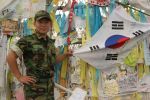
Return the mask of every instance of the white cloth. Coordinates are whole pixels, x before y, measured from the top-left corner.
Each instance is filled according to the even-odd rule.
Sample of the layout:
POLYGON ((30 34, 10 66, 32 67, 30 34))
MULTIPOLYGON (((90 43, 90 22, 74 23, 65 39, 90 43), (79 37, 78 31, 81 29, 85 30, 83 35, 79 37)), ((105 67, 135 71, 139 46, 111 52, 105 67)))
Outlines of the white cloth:
POLYGON ((5 79, 5 75, 6 63, 6 54, 7 48, 6 50, 7 44, 7 36, 3 36, 2 39, 2 41, 0 41, 0 89, 4 89, 4 85, 6 81, 5 79))
POLYGON ((8 18, 10 18, 8 19, 12 18, 13 14, 17 11, 15 11, 16 6, 19 2, 19 0, 1 0, 0 3, 1 1, 0 6, 0 18, 5 18, 3 17, 8 18))
POLYGON ((144 40, 144 57, 145 65, 150 66, 150 36, 148 37, 144 40))
POLYGON ((129 0, 129 4, 131 4, 131 5, 140 9, 142 9, 146 11, 146 13, 150 13, 150 0, 129 0))
POLYGON ((45 10, 46 8, 46 0, 20 0, 19 4, 17 6, 16 10, 18 15, 22 16, 24 18, 33 17, 35 13, 39 10, 45 10), (32 2, 35 1, 37 2, 32 2))
MULTIPOLYGON (((9 14, 15 18, 20 18, 18 17, 25 18, 33 17, 38 10, 45 10, 46 8, 46 0, 1 0, 0 3, 1 7, 0 5, 0 11, 2 10, 7 10, 8 8, 8 12, 6 11, 5 11, 5 15, 3 15, 3 17, 6 17, 6 15, 9 16, 6 14, 9 14)), ((1 14, 0 18, 1 16, 2 18, 2 12, 0 12, 1 14)))
POLYGON ((76 16, 74 15, 73 19, 74 21, 75 27, 81 28, 85 28, 86 24, 86 20, 81 18, 82 17, 76 16))
POLYGON ((83 90, 79 88, 75 88, 75 90, 73 91, 71 96, 70 96, 68 100, 85 100, 85 96, 87 95, 87 91, 83 90))
POLYGON ((0 12, 2 10, 7 6, 13 1, 15 0, 0 0, 0 12))
POLYGON ((150 92, 150 75, 145 75, 139 82, 139 90, 138 88, 139 92, 150 92))

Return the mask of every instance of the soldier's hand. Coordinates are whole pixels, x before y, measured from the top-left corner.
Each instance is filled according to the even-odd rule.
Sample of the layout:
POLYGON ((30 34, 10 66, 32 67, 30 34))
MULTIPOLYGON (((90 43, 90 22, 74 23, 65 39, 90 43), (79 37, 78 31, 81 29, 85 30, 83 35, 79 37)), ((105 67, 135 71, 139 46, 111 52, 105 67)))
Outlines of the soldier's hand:
POLYGON ((68 57, 69 57, 73 55, 73 51, 69 49, 70 50, 66 50, 68 51, 64 54, 68 57))
POLYGON ((20 77, 19 77, 18 81, 24 84, 29 84, 27 85, 35 83, 36 81, 35 77, 31 76, 22 76, 20 77))

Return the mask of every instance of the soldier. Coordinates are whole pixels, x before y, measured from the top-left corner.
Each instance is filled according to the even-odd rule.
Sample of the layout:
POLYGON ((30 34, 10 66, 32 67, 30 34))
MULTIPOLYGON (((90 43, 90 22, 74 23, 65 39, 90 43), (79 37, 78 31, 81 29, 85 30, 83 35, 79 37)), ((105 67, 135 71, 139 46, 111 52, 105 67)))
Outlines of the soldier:
POLYGON ((19 82, 24 84, 24 91, 26 100, 54 100, 54 90, 53 92, 54 87, 53 78, 54 64, 61 61, 67 57, 71 56, 73 54, 70 52, 68 52, 62 55, 56 55, 56 49, 54 45, 54 40, 53 40, 47 36, 47 32, 49 32, 52 22, 51 24, 50 14, 43 10, 41 10, 36 13, 34 18, 35 22, 34 21, 35 29, 35 33, 34 33, 31 35, 26 36, 20 39, 16 44, 17 45, 12 46, 10 51, 7 56, 7 61, 11 71, 18 80, 19 82), (21 75, 21 74, 18 68, 17 61, 16 61, 19 56, 19 58, 23 57, 25 66, 26 66, 26 75, 21 75))

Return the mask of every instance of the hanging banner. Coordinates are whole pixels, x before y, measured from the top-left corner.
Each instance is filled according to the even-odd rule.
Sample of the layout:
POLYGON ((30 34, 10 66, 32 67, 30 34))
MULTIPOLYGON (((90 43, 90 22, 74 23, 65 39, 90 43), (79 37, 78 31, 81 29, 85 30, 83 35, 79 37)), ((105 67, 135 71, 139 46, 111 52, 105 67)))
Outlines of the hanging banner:
POLYGON ((0 18, 5 18, 3 17, 7 18, 5 17, 11 17, 14 12, 15 12, 14 9, 13 7, 13 9, 9 8, 9 5, 13 4, 15 2, 19 0, 1 0, 0 3, 0 18))
POLYGON ((5 88, 4 88, 6 85, 7 80, 6 79, 6 62, 7 48, 7 36, 2 36, 4 37, 0 37, 0 73, 1 71, 0 76, 0 86, 2 92, 5 88))
POLYGON ((83 90, 79 88, 75 88, 73 92, 72 93, 72 94, 69 98, 68 100, 85 100, 86 94, 87 96, 87 91, 83 90))
MULTIPOLYGON (((46 0, 5 0, 6 3, 7 2, 8 2, 6 7, 6 4, 5 6, 2 10, 2 12, 0 8, 1 13, 0 11, 0 15, 1 14, 0 18, 7 17, 5 16, 9 14, 8 18, 9 17, 20 18, 20 17, 22 18, 26 18, 33 17, 35 13, 39 10, 45 10, 46 8, 46 0)), ((4 1, 4 0, 0 1, 0 2, 4 1)), ((2 3, 0 3, 0 4, 4 4, 2 3)))
POLYGON ((73 21, 76 28, 85 28, 86 24, 86 20, 81 18, 81 17, 74 15, 73 17, 73 21))
POLYGON ((80 49, 74 50, 74 55, 77 56, 90 64, 95 67, 100 69, 104 69, 106 68, 115 66, 116 63, 123 63, 124 58, 128 55, 131 49, 137 45, 137 41, 138 42, 146 37, 150 32, 150 24, 148 23, 141 23, 136 21, 130 16, 127 13, 124 9, 123 7, 119 6, 114 10, 108 19, 97 32, 92 38, 91 41, 88 42, 82 47, 80 49))
POLYGON ((150 75, 148 75, 150 74, 146 75, 139 81, 138 90, 140 92, 150 92, 150 75))
POLYGON ((13 1, 15 0, 0 0, 0 11, 1 11, 6 7, 13 1))
POLYGON ((150 66, 150 37, 147 37, 144 41, 144 56, 145 64, 146 66, 150 66))
POLYGON ((39 10, 45 10, 46 8, 46 0, 20 0, 19 4, 16 6, 16 13, 24 18, 33 17, 35 13, 39 10))
POLYGON ((128 0, 130 5, 131 5, 140 9, 144 10, 148 13, 150 13, 150 0, 128 0))

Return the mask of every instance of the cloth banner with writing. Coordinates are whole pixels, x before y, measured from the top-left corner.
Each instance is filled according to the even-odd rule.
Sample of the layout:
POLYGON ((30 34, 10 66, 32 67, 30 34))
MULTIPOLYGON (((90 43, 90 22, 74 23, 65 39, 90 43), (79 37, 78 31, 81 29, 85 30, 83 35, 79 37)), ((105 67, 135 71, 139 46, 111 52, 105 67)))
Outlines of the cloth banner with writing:
POLYGON ((5 8, 8 6, 12 3, 16 1, 17 0, 0 0, 0 18, 2 18, 12 11, 13 10, 10 10, 9 8, 5 8))
POLYGON ((1 0, 0 3, 1 7, 0 5, 0 12, 1 16, 0 17, 6 17, 6 15, 8 16, 9 14, 9 17, 19 18, 19 17, 24 18, 26 18, 33 17, 35 13, 39 10, 45 10, 46 8, 46 0, 1 0))
POLYGON ((0 0, 0 12, 2 10, 12 2, 14 0, 0 0))

